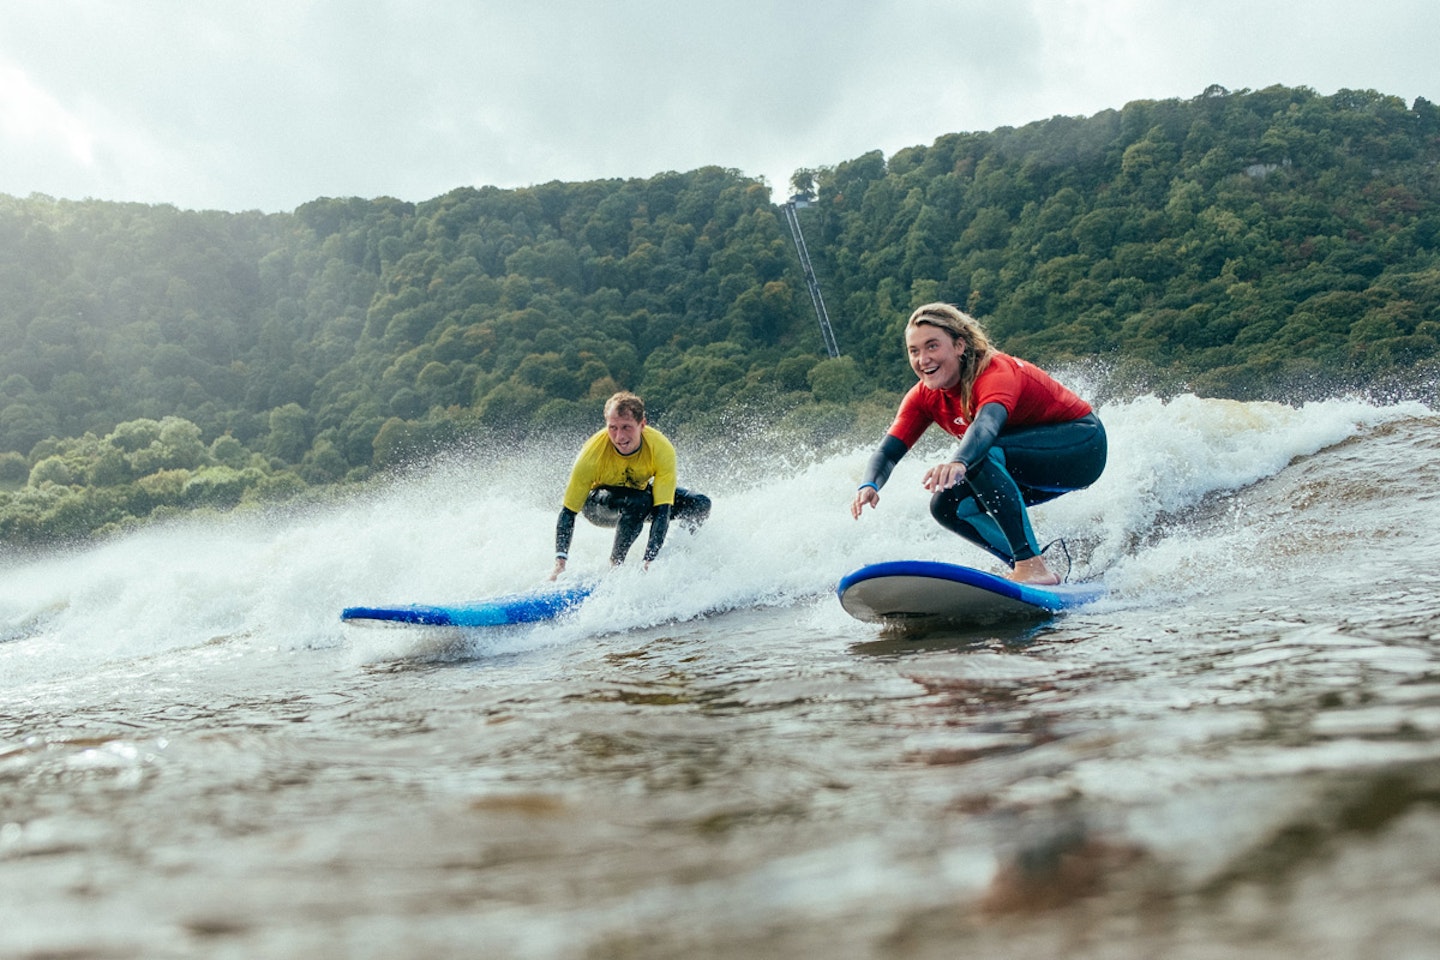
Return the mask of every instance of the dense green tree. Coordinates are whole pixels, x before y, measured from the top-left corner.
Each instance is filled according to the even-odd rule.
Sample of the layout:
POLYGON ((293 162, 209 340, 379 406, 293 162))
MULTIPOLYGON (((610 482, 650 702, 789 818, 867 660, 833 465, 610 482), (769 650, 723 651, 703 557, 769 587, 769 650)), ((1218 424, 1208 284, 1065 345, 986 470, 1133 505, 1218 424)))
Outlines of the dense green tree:
POLYGON ((310 446, 310 416, 299 404, 289 403, 271 410, 269 417, 269 428, 264 451, 272 456, 288 463, 298 463, 310 446))
POLYGON ((31 470, 30 465, 25 457, 15 451, 6 451, 0 454, 0 489, 15 489, 28 482, 31 470))
POLYGON ((848 403, 859 398, 864 384, 863 376, 854 358, 847 356, 820 360, 807 372, 806 379, 816 400, 822 403, 848 403))

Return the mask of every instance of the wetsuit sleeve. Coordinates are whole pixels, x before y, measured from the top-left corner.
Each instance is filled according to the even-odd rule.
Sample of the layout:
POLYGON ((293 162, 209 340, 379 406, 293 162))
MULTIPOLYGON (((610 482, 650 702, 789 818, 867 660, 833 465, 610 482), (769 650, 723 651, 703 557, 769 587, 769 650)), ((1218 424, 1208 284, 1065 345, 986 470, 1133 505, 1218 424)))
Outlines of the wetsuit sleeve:
POLYGON ((888 433, 868 462, 860 486, 871 485, 878 491, 886 482, 895 465, 908 451, 909 447, 900 438, 888 433))
POLYGON ((1008 420, 1007 409, 999 402, 991 402, 983 404, 966 430, 952 460, 961 463, 969 470, 975 467, 986 455, 1008 420))
POLYGON ((661 504, 654 507, 651 513, 650 532, 643 558, 647 563, 655 559, 662 547, 668 529, 668 525, 671 508, 670 504, 661 504))
POLYGON ((563 558, 568 557, 568 553, 572 540, 577 513, 566 507, 562 507, 557 520, 556 531, 556 558, 563 558))

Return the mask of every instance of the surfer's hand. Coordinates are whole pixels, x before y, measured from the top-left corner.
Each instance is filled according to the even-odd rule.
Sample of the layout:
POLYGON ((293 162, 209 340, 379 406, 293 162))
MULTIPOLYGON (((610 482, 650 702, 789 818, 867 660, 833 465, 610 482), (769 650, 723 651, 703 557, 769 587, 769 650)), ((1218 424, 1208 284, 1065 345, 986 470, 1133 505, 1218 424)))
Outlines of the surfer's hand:
POLYGON ((949 489, 964 479, 966 472, 964 464, 952 461, 933 466, 923 476, 922 485, 926 490, 934 492, 949 489))
POLYGON ((863 507, 868 504, 873 509, 878 505, 879 497, 878 491, 874 487, 867 484, 858 489, 851 506, 852 516, 858 520, 861 515, 863 507))
POLYGON ((566 559, 562 557, 556 559, 555 566, 548 579, 554 582, 566 568, 566 559))

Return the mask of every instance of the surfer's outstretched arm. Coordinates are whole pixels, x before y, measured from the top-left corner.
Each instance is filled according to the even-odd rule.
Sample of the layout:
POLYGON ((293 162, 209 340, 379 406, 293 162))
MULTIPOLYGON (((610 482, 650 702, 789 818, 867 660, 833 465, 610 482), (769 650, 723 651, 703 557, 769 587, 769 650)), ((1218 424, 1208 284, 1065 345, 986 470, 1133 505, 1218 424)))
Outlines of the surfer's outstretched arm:
POLYGON ((857 490, 851 506, 852 516, 858 520, 865 505, 877 507, 879 499, 879 490, 887 480, 895 465, 908 451, 906 444, 897 437, 887 434, 869 460, 861 483, 857 490))
POLYGON ((573 536, 576 513, 562 506, 557 520, 556 531, 556 562, 549 579, 553 581, 565 570, 568 556, 568 552, 573 536))
POLYGON ((864 506, 869 505, 872 509, 878 507, 879 497, 877 489, 868 483, 860 486, 856 493, 851 505, 852 516, 858 520, 863 510, 864 506))

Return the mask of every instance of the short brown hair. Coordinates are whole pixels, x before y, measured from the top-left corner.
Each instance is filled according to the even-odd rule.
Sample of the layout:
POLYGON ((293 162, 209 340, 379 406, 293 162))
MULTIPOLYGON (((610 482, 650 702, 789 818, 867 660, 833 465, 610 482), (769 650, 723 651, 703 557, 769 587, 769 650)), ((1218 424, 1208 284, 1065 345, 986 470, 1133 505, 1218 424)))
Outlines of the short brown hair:
POLYGON ((636 394, 626 391, 620 391, 612 395, 606 402, 603 413, 608 417, 612 412, 624 415, 628 415, 638 423, 645 421, 645 408, 644 401, 636 394))

